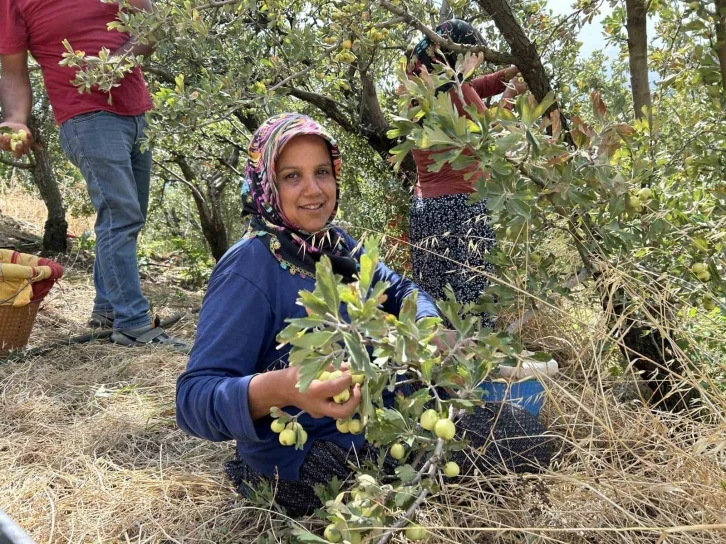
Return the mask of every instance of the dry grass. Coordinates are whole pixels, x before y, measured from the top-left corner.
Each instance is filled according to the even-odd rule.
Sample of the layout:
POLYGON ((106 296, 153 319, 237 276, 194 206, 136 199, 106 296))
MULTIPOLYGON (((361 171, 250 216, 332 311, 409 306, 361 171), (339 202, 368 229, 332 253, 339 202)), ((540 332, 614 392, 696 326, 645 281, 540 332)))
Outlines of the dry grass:
MULTIPOLYGON (((261 529, 270 527, 271 514, 240 502, 222 475, 221 465, 234 449, 231 443, 215 444, 190 438, 176 428, 174 417, 174 384, 186 358, 166 349, 124 349, 99 343, 60 349, 41 357, 0 366, 0 506, 40 543, 89 543, 254 542, 261 529)), ((588 310, 569 319, 547 314, 528 324, 527 341, 555 351, 564 371, 547 388, 547 401, 543 416, 561 445, 550 470, 540 475, 463 478, 428 503, 418 520, 431 528, 430 542, 573 543, 726 543, 726 396, 716 391, 709 396, 716 414, 709 422, 650 410, 637 400, 622 403, 613 399, 612 379, 603 372, 602 336, 605 332, 601 315, 588 310), (572 321, 588 321, 586 336, 572 326, 572 321)), ((31 344, 81 332, 93 298, 91 282, 85 265, 71 269, 63 285, 43 306, 31 344)), ((178 292, 171 297, 167 284, 145 285, 161 314, 198 304, 200 295, 178 292)), ((187 319, 172 333, 192 338, 194 323, 187 319)))
MULTIPOLYGON (((17 182, 10 180, 5 184, 0 185, 0 213, 13 218, 22 224, 31 233, 42 237, 42 230, 47 217, 47 210, 44 204, 37 195, 31 194, 17 182)), ((80 237, 85 232, 92 232, 95 221, 95 215, 84 217, 73 217, 67 214, 68 232, 80 237)))

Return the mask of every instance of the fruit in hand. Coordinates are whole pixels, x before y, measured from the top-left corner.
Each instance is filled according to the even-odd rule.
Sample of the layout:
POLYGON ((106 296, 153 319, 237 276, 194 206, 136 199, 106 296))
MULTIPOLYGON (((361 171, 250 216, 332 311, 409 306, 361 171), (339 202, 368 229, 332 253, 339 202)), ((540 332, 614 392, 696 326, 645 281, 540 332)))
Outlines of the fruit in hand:
POLYGON ((354 419, 349 421, 348 425, 348 429, 351 434, 358 434, 362 431, 362 427, 361 422, 359 419, 354 419))
POLYGON ((286 446, 293 446, 296 441, 296 432, 291 429, 285 429, 280 433, 279 437, 279 441, 281 445, 286 446))
POLYGON ((337 404, 342 404, 346 402, 350 399, 350 390, 346 389, 344 390, 333 397, 334 402, 339 403, 337 404))
POLYGON ((412 541, 423 541, 426 537, 426 529, 420 526, 415 524, 411 524, 405 529, 405 534, 408 539, 412 541))
POLYGON ((342 534, 335 524, 331 524, 326 527, 324 533, 324 537, 328 542, 335 543, 340 542, 342 538, 342 534))
POLYGON ((420 423, 422 427, 426 430, 431 431, 439 420, 439 415, 436 411, 432 409, 427 409, 420 417, 420 423))
POLYGON ((456 429, 454 424, 451 420, 447 419, 441 419, 437 421, 434 427, 434 432, 437 437, 442 439, 446 441, 453 439, 456 429))
POLYGON ((444 468, 444 473, 447 477, 452 478, 458 476, 460 472, 460 466, 455 462, 447 462, 444 468))
POLYGON ((271 424, 271 428, 273 432, 277 433, 281 433, 285 428, 285 424, 279 419, 275 419, 271 424))
POLYGON ((336 370, 330 373, 329 372, 328 380, 333 380, 338 378, 342 376, 343 374, 343 372, 339 370, 336 370))
POLYGON ((398 460, 402 459, 405 455, 405 449, 403 445, 398 443, 392 446, 390 450, 390 454, 394 459, 398 460))
POLYGON ((349 427, 349 423, 351 423, 347 420, 336 420, 336 427, 338 431, 345 434, 346 433, 350 432, 349 427))
POLYGON ((365 379, 365 374, 361 373, 353 373, 352 375, 351 373, 352 383, 354 385, 358 384, 362 385, 365 379))
POLYGON ((327 371, 324 371, 319 375, 318 380, 321 381, 328 381, 330 378, 331 373, 327 371))

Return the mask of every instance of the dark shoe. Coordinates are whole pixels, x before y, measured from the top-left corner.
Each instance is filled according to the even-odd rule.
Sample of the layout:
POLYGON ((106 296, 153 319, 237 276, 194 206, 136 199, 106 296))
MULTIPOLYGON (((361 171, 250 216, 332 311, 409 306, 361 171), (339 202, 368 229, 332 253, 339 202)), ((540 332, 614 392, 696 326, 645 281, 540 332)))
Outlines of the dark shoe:
POLYGON ((128 329, 121 331, 114 331, 111 336, 111 341, 118 344, 130 347, 136 347, 150 345, 168 346, 180 352, 187 354, 191 351, 192 344, 168 335, 162 327, 158 326, 147 325, 146 326, 128 329))
POLYGON ((92 312, 91 317, 87 323, 87 326, 94 329, 113 329, 114 317, 113 312, 92 312))

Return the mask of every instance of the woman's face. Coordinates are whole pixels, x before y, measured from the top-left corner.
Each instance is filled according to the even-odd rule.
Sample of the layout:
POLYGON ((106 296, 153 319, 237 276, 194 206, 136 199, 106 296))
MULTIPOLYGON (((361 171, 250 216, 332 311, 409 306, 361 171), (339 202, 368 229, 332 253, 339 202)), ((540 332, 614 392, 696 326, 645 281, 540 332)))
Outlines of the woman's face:
POLYGON ((325 227, 335 209, 337 188, 330 152, 324 139, 315 135, 302 135, 292 138, 283 148, 276 163, 276 183, 283 213, 288 220, 298 227, 310 233, 318 232, 325 227))

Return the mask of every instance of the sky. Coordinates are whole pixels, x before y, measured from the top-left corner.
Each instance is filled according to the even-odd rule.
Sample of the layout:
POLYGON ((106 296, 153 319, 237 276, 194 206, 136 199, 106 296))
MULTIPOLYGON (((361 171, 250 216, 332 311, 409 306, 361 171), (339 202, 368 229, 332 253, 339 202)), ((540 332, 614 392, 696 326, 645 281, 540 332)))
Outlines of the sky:
MULTIPOLYGON (((601 8, 601 14, 594 19, 592 24, 585 25, 580 32, 579 39, 583 44, 580 53, 580 58, 587 58, 595 51, 604 50, 605 54, 613 59, 617 54, 617 48, 611 45, 606 47, 605 40, 602 28, 602 19, 613 11, 608 2, 605 2, 601 8)), ((562 14, 566 15, 574 12, 573 4, 574 0, 547 0, 547 5, 556 14, 562 14)))

